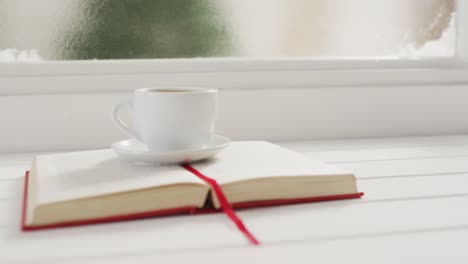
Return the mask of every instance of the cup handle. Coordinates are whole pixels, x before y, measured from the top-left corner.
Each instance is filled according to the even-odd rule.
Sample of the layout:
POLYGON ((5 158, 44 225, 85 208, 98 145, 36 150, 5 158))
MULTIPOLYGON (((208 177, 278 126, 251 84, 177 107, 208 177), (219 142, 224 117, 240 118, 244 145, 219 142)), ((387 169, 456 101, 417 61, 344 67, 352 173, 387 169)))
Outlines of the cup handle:
POLYGON ((113 106, 112 113, 113 120, 118 127, 123 131, 132 137, 136 138, 136 139, 140 140, 140 138, 137 132, 132 129, 120 118, 119 113, 122 108, 126 106, 128 106, 132 110, 133 106, 130 100, 126 100, 119 103, 113 106))

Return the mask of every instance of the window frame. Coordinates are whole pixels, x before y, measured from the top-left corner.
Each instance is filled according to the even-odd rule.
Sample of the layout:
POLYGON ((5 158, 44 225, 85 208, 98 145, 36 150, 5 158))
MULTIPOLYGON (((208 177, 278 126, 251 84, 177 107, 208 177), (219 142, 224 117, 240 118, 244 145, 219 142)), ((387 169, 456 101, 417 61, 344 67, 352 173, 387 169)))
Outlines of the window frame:
POLYGON ((141 85, 152 84, 145 81, 132 85, 122 85, 120 76, 130 76, 136 79, 152 78, 154 84, 165 86, 208 86, 223 89, 255 89, 287 87, 305 87, 310 88, 336 86, 377 85, 391 85, 395 84, 414 85, 437 84, 458 84, 468 82, 468 3, 464 0, 457 0, 457 24, 456 53, 454 57, 443 58, 404 59, 392 57, 368 58, 363 57, 349 58, 285 58, 263 59, 228 58, 163 59, 83 61, 60 61, 29 63, 10 63, 0 64, 0 95, 47 94, 130 91, 141 85), (107 82, 107 86, 95 85, 86 81, 86 77, 107 82), (72 77, 78 82, 66 86, 59 79, 72 77), (186 81, 181 81, 176 76, 182 76, 186 81), (31 83, 37 84, 32 88, 31 83))
POLYGON ((468 63, 468 2, 463 0, 457 0, 456 6, 458 14, 457 17, 457 31, 456 42, 457 40, 456 49, 456 55, 463 63, 465 67, 468 63))

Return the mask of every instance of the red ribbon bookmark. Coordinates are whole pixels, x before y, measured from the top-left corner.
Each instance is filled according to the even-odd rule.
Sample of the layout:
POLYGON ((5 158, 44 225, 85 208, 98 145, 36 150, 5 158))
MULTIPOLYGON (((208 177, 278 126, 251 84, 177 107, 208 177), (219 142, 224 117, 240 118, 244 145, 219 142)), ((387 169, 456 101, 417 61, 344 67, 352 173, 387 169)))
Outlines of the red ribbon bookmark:
POLYGON ((240 219, 232 208, 219 184, 214 179, 204 175, 193 167, 189 165, 181 165, 186 169, 210 185, 214 191, 221 205, 223 211, 244 235, 249 241, 252 244, 257 246, 261 244, 246 227, 241 219, 240 219))

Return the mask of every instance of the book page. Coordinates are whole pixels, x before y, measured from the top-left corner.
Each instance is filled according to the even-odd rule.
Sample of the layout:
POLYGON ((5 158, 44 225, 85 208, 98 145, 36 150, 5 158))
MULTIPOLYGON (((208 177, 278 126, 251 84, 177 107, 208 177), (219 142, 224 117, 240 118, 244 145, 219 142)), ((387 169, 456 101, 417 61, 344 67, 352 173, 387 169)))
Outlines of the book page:
POLYGON ((293 151, 278 146, 267 142, 233 142, 228 148, 209 161, 195 164, 192 166, 207 176, 217 180, 219 184, 224 184, 232 182, 268 177, 307 176, 330 176, 329 178, 317 177, 319 181, 336 180, 338 178, 331 176, 347 175, 351 175, 351 173, 326 163, 311 159, 293 151))
POLYGON ((165 166, 133 164, 121 159, 111 150, 97 150, 95 151, 87 151, 62 154, 46 155, 37 157, 38 193, 37 199, 39 204, 68 200, 77 199, 102 195, 167 185, 192 183, 205 185, 201 180, 180 166, 165 166))

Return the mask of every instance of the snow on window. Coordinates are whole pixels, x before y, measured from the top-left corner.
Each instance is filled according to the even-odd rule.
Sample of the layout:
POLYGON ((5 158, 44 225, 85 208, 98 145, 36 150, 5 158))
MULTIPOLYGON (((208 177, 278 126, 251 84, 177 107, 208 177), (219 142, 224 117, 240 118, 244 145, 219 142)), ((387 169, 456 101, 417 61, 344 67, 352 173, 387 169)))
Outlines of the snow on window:
POLYGON ((180 0, 176 1, 162 0, 43 0, 39 1, 21 0, 0 0, 0 48, 2 61, 25 61, 42 59, 49 60, 128 59, 155 58, 236 57, 256 58, 261 57, 394 57, 399 58, 446 57, 455 55, 455 0, 196 0, 180 0))
POLYGON ((0 62, 39 62, 43 60, 39 54, 37 50, 20 50, 22 51, 15 49, 3 49, 5 50, 0 50, 0 62))

